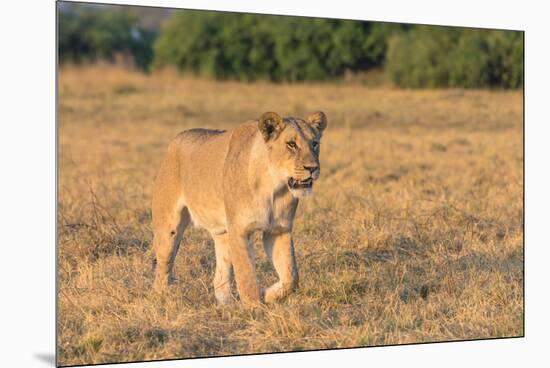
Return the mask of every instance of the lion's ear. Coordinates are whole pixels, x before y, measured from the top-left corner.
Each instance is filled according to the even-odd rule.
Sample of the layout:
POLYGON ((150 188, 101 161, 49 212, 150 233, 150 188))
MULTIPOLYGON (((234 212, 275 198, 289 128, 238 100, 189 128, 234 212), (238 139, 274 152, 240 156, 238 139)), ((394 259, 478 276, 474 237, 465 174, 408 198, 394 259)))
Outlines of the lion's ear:
POLYGON ((283 119, 276 113, 272 112, 265 112, 260 118, 258 123, 258 127, 263 136, 263 137, 266 142, 271 139, 275 139, 280 133, 284 127, 283 119))
POLYGON ((327 126, 328 123, 326 115, 323 112, 319 111, 311 114, 306 118, 306 121, 312 126, 320 132, 318 133, 322 133, 327 126))

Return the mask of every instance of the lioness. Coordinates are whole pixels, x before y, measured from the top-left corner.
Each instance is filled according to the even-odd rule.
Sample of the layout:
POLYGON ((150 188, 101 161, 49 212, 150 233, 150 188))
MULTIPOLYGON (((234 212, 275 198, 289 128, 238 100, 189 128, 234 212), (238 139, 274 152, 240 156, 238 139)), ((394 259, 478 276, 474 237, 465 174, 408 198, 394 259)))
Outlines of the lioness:
POLYGON ((298 275, 291 232, 299 197, 309 194, 320 173, 319 153, 321 136, 327 125, 327 118, 323 112, 316 112, 303 119, 291 117, 283 118, 274 112, 266 112, 256 121, 247 122, 230 131, 195 129, 183 131, 171 142, 154 183, 152 205, 152 218, 154 234, 153 244, 156 264, 155 287, 162 289, 171 282, 174 260, 185 229, 191 222, 209 231, 215 241, 216 267, 213 284, 216 298, 220 304, 227 304, 232 300, 230 282, 234 270, 239 296, 243 303, 271 302, 284 296, 297 287, 298 275), (250 235, 257 230, 263 231, 264 248, 279 277, 279 281, 265 290, 259 288, 255 272, 255 263, 253 247, 250 243, 250 235))

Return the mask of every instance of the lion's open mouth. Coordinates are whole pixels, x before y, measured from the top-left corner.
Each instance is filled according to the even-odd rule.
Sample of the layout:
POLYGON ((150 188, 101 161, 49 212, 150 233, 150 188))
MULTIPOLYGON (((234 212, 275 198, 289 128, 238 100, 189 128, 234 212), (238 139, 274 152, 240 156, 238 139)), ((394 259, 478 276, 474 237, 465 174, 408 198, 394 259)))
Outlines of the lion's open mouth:
POLYGON ((309 178, 305 180, 300 181, 293 178, 289 178, 288 181, 288 186, 293 189, 310 188, 311 188, 313 183, 313 179, 309 178))

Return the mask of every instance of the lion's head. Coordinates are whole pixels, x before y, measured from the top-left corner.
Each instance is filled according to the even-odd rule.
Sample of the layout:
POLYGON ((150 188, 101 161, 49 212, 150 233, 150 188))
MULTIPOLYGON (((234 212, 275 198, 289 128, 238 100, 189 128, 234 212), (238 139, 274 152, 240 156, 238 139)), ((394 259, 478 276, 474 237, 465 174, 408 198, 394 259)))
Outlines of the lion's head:
POLYGON ((303 119, 290 117, 284 118, 273 112, 265 112, 258 121, 258 127, 268 148, 271 169, 281 180, 286 182, 292 194, 297 197, 304 196, 311 193, 314 182, 320 177, 320 163, 319 159, 320 141, 323 132, 327 125, 326 115, 322 112, 316 112, 303 119))

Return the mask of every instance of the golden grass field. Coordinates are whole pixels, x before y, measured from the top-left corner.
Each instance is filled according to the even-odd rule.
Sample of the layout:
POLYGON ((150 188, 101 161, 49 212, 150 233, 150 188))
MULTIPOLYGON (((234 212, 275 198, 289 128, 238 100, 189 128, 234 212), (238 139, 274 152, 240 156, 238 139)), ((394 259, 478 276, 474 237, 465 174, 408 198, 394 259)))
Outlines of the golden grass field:
MULTIPOLYGON (((430 90, 411 91, 380 87, 374 88, 356 83, 277 85, 262 82, 250 84, 201 80, 161 71, 150 76, 113 67, 61 68, 59 79, 58 326, 58 356, 60 365, 180 358, 515 336, 523 335, 523 183, 522 91, 430 90), (205 230, 189 227, 175 263, 176 284, 165 294, 152 293, 150 202, 152 182, 169 141, 180 131, 192 127, 230 128, 270 110, 286 115, 303 116, 315 110, 324 110, 330 121, 321 145, 321 177, 316 185, 314 196, 300 203, 294 230, 301 284, 298 291, 279 303, 248 310, 235 305, 224 307, 216 306, 212 284, 215 263, 213 244, 205 230)), ((263 287, 275 280, 274 272, 257 241, 257 271, 263 287)))

